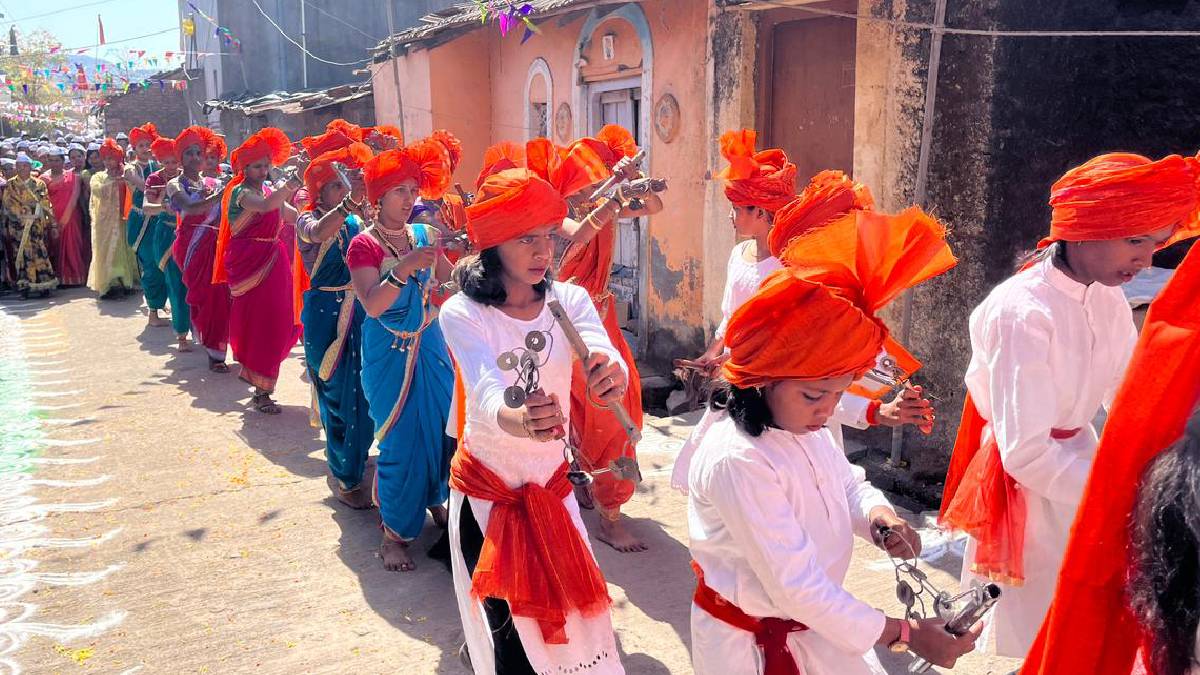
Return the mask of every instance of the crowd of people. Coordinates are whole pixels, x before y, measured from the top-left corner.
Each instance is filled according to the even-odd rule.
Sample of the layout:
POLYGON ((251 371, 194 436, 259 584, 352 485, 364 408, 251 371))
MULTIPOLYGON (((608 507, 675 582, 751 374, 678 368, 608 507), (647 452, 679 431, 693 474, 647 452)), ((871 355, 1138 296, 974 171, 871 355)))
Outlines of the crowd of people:
MULTIPOLYGON (((561 147, 544 138, 489 147, 469 193, 456 173, 464 148, 449 131, 408 143, 393 126, 360 127, 337 119, 319 134, 294 141, 275 128, 261 129, 229 154, 221 136, 196 125, 169 139, 148 123, 116 138, 11 139, 3 143, 4 284, 25 295, 85 284, 103 300, 142 292, 151 327, 172 327, 180 352, 201 345, 210 371, 228 374, 232 355, 258 414, 280 413, 273 396, 281 364, 300 340, 315 413, 324 431, 330 492, 344 506, 380 512, 382 563, 391 571, 415 569, 414 542, 430 520, 444 535, 428 553, 449 565, 467 641, 463 651, 476 673, 623 672, 611 622, 610 599, 579 509, 599 511, 597 539, 624 553, 647 550, 620 514, 635 489, 636 433, 643 419, 638 373, 608 289, 617 219, 656 214, 664 205, 641 170, 632 134, 614 125, 561 147), (611 411, 623 408, 633 429, 611 411)), ((671 483, 688 494, 688 525, 696 584, 691 620, 693 663, 697 674, 878 673, 877 644, 949 667, 973 648, 985 625, 951 635, 941 619, 887 614, 855 598, 844 586, 855 534, 901 559, 919 556, 922 538, 844 456, 840 426, 912 425, 929 433, 936 419, 933 405, 910 379, 921 364, 891 336, 879 313, 893 298, 956 265, 943 224, 915 206, 892 214, 877 209, 868 187, 837 171, 821 171, 799 191, 795 166, 781 149, 757 149, 753 130, 722 135, 723 181, 739 243, 730 253, 721 324, 695 366, 713 379, 708 408, 677 459, 671 483)), ((947 482, 941 524, 969 534, 964 579, 999 583, 1004 595, 986 624, 999 655, 1022 657, 1033 647, 1069 648, 1070 639, 1037 637, 1052 604, 1065 614, 1081 594, 1056 587, 1077 510, 1099 486, 1087 483, 1097 451, 1119 454, 1146 403, 1132 394, 1127 365, 1195 349, 1197 319, 1178 298, 1194 296, 1198 263, 1185 261, 1140 337, 1120 287, 1148 265, 1155 250, 1200 233, 1200 170, 1196 159, 1112 153, 1077 166, 1051 187, 1050 231, 1013 276, 996 287, 970 317, 972 357, 966 376, 967 400, 947 482), (1103 405, 1124 438, 1101 443, 1091 421, 1103 405)), ((1194 383, 1173 406, 1178 412, 1136 465, 1152 464, 1134 527, 1117 532, 1148 547, 1130 594, 1143 625, 1146 658, 1174 675, 1192 665, 1198 612, 1194 471, 1176 468, 1194 459, 1200 425, 1184 428, 1199 393, 1194 383), (1157 559, 1163 518, 1191 542, 1188 555, 1157 559), (1171 584, 1178 569, 1190 570, 1190 601, 1181 610, 1171 584)), ((1094 541, 1070 542, 1071 555, 1083 559, 1094 541)), ((1136 497, 1128 487, 1123 517, 1128 521, 1136 497)))

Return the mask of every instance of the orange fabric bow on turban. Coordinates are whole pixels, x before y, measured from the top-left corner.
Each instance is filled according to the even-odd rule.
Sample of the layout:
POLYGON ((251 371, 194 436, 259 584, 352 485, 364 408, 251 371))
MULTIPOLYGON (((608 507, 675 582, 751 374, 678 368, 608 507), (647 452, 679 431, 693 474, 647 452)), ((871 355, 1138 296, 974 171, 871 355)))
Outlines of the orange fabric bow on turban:
POLYGON ((463 153, 463 147, 461 142, 454 134, 447 130, 443 129, 433 131, 431 138, 442 144, 448 154, 451 174, 456 170, 461 160, 463 153))
POLYGON ((373 154, 370 148, 363 143, 355 142, 348 146, 321 155, 311 161, 304 173, 304 180, 309 199, 306 210, 312 210, 319 201, 322 188, 328 183, 339 178, 335 164, 340 164, 353 170, 360 167, 372 158, 373 154))
POLYGON ((855 182, 839 170, 826 170, 817 174, 801 194, 778 211, 768 237, 768 244, 772 255, 778 258, 792 240, 808 231, 853 211, 874 209, 874 203, 871 193, 865 185, 855 182))
POLYGON ((501 171, 525 166, 526 159, 525 152, 525 146, 511 141, 503 141, 488 148, 484 153, 483 166, 477 178, 475 185, 478 190, 488 177, 501 171))
POLYGON ((110 159, 124 162, 127 153, 121 147, 113 138, 106 138, 99 150, 99 154, 103 162, 110 159))
POLYGON ((146 123, 144 125, 131 129, 129 133, 129 141, 131 145, 135 146, 142 142, 153 142, 159 135, 156 126, 152 123, 146 123))
MULTIPOLYGON (((194 125, 186 128, 176 137, 174 143, 177 154, 181 157, 188 148, 194 145, 200 145, 204 154, 214 154, 218 138, 212 131, 205 127, 194 125)), ((225 146, 221 140, 221 149, 225 146)))
POLYGON ((362 129, 361 138, 364 142, 370 142, 376 140, 376 137, 389 137, 395 140, 397 144, 402 145, 404 141, 403 135, 397 126, 390 125, 375 125, 377 126, 367 127, 362 129))
POLYGON ((266 159, 274 166, 282 164, 290 158, 292 149, 291 141, 281 130, 268 126, 252 135, 232 153, 231 164, 235 175, 225 187, 221 202, 220 223, 212 279, 213 284, 227 283, 227 277, 223 262, 231 233, 229 218, 229 206, 234 189, 244 181, 244 169, 251 164, 266 159))
POLYGON ((747 129, 737 131, 726 131, 720 138, 720 152, 731 164, 714 177, 726 181, 725 192, 728 199, 737 206, 745 207, 754 206, 773 212, 778 211, 795 197, 796 166, 788 161, 786 154, 781 149, 770 149, 755 153, 756 131, 747 129))
POLYGON ((368 199, 371 203, 376 203, 390 190, 406 180, 416 180, 422 199, 436 200, 440 198, 449 186, 451 178, 446 150, 439 143, 431 139, 424 139, 410 146, 386 151, 370 159, 363 167, 368 199))
POLYGON ((326 124, 326 132, 339 132, 356 141, 362 141, 368 130, 347 121, 341 118, 337 118, 326 124))
POLYGON ((1168 156, 1156 162, 1132 153, 1110 153, 1096 157, 1069 171, 1052 186, 1050 202, 1052 211, 1050 235, 1039 243, 1039 249, 1055 241, 1107 240, 1142 236, 1175 224, 1179 226, 1165 245, 1200 235, 1200 161, 1195 157, 1168 156))
POLYGON ((875 314, 904 290, 948 270, 957 263, 945 240, 945 227, 915 206, 895 216, 866 211, 855 212, 812 230, 793 241, 780 259, 788 266, 770 275, 757 292, 730 317, 725 340, 731 354, 721 370, 725 379, 737 387, 754 387, 776 379, 818 380, 852 374, 857 378, 873 366, 890 331, 875 314))
POLYGON ((567 148, 560 148, 544 137, 528 141, 525 149, 526 167, 533 171, 556 188, 561 196, 565 198, 593 184, 607 179, 612 173, 593 148, 586 144, 576 143, 567 148))
POLYGON ((622 158, 635 156, 639 149, 630 131, 619 125, 606 125, 593 137, 585 137, 575 141, 572 145, 582 144, 586 145, 598 155, 607 168, 611 171, 622 158))
POLYGON ((359 140, 335 128, 317 136, 306 137, 301 140, 301 144, 307 154, 311 158, 345 147, 359 140))
POLYGON ((487 249, 519 237, 535 229, 548 225, 558 226, 567 214, 566 202, 557 189, 534 172, 525 168, 513 168, 488 176, 477 192, 475 202, 467 208, 467 235, 477 250, 487 249))
POLYGON ((155 159, 161 162, 168 158, 177 157, 176 152, 176 145, 173 139, 165 137, 158 137, 151 143, 151 151, 155 159))

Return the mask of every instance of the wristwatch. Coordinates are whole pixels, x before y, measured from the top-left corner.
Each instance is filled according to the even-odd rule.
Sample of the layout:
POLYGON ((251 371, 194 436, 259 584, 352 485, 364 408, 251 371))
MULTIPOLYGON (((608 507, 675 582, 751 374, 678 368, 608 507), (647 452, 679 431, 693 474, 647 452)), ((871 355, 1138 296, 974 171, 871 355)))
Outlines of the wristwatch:
POLYGON ((911 625, 907 619, 901 620, 899 637, 888 645, 889 650, 894 653, 907 653, 909 650, 909 644, 911 633, 911 625))

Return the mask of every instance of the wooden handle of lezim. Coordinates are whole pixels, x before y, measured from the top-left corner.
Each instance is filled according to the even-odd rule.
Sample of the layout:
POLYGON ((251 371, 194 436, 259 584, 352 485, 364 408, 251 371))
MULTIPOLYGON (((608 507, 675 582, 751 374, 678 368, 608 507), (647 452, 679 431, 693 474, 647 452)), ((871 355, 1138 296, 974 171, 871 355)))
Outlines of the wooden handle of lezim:
MULTIPOLYGON (((573 350, 582 362, 586 362, 590 355, 588 347, 559 302, 554 299, 547 300, 547 305, 553 317, 562 329, 573 350)), ((619 401, 613 401, 606 404, 607 409, 615 415, 622 426, 631 442, 635 445, 641 440, 641 434, 628 412, 619 401)))

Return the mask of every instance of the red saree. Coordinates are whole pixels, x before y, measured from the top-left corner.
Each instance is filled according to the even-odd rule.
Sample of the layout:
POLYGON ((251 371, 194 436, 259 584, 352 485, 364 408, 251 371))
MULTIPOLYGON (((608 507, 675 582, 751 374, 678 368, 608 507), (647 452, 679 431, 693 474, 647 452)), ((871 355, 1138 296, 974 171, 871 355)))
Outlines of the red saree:
POLYGON ((244 186, 234 187, 229 208, 230 237, 224 257, 224 267, 233 301, 230 316, 230 343, 234 357, 242 366, 240 378, 263 391, 273 392, 281 364, 296 343, 299 334, 294 317, 292 278, 289 253, 281 237, 283 226, 281 211, 253 212, 242 210, 238 201, 244 186))
POLYGON ((52 255, 54 268, 58 273, 61 286, 76 286, 86 284, 89 262, 85 257, 84 247, 83 216, 79 200, 83 183, 74 171, 66 171, 57 179, 48 174, 44 177, 58 227, 59 235, 52 255))
MULTIPOLYGON (((215 258, 219 209, 215 204, 210 211, 199 215, 180 215, 177 225, 177 235, 173 245, 172 255, 181 270, 187 291, 186 299, 190 310, 193 331, 212 359, 224 361, 227 355, 231 299, 228 284, 212 284, 212 271, 215 258)), ((200 199, 198 186, 181 176, 173 180, 183 188, 171 205, 177 208, 200 199)), ((202 178, 205 183, 212 184, 214 179, 202 178)))

